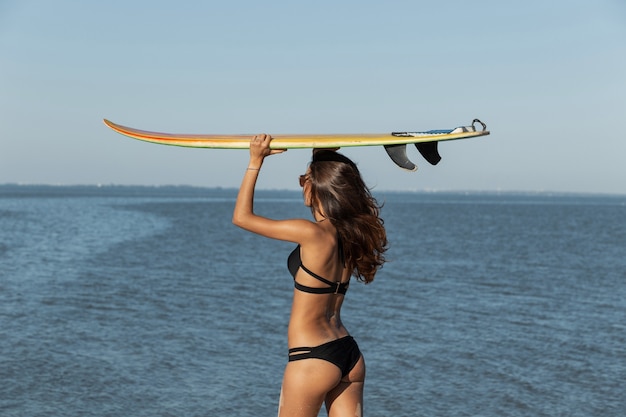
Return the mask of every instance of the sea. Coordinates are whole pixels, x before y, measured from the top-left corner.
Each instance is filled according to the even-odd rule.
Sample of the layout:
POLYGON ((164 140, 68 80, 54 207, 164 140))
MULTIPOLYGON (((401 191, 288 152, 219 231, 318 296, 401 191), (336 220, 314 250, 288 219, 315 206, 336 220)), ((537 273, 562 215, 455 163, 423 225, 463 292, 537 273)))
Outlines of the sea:
MULTIPOLYGON (((294 284, 285 264, 294 244, 266 239, 240 230, 230 223, 237 190, 185 187, 77 186, 6 185, 0 186, 0 416, 9 417, 276 416, 282 375, 287 358, 286 333, 294 284)), ((373 190, 382 208, 389 241, 388 261, 371 284, 352 283, 343 307, 343 321, 360 346, 367 364, 364 411, 366 416, 603 417, 626 416, 626 196, 538 193, 388 192, 373 190)), ((311 217, 299 191, 258 190, 255 211, 270 218, 311 217)))

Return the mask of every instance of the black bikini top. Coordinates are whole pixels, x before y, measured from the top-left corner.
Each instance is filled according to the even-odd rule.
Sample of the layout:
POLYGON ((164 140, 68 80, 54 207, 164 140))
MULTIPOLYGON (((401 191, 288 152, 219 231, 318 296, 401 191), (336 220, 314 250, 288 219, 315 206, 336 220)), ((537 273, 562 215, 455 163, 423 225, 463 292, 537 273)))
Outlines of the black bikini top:
MULTIPOLYGON (((349 286, 349 282, 344 283, 340 282, 332 282, 318 275, 311 271, 302 264, 300 253, 300 245, 298 245, 291 253, 288 258, 288 268, 294 279, 294 285, 297 290, 304 292, 315 294, 340 294, 345 295, 349 286), (304 286, 296 281, 295 278, 297 272, 300 268, 314 278, 328 285, 329 286, 320 288, 304 286)), ((340 255, 343 261, 343 252, 340 245, 340 255)))

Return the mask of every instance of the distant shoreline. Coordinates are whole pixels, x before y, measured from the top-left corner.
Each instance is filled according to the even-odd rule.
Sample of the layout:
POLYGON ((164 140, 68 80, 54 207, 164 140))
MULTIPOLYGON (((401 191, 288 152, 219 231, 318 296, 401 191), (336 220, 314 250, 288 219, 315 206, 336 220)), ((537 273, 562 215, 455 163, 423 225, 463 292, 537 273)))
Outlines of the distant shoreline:
MULTIPOLYGON (((39 196, 63 193, 85 196, 139 196, 143 197, 156 196, 166 196, 197 197, 210 192, 213 197, 216 193, 225 197, 236 196, 237 188, 208 187, 185 185, 129 185, 107 184, 77 184, 73 185, 55 184, 33 184, 5 183, 0 185, 0 197, 12 196, 25 196, 35 194, 39 196)), ((373 189, 374 195, 417 195, 494 196, 579 197, 600 197, 615 198, 626 197, 626 194, 608 193, 545 191, 527 191, 505 190, 492 191, 486 190, 396 190, 373 189)), ((261 189, 256 190, 261 193, 276 193, 288 195, 300 195, 302 191, 295 189, 261 189)))

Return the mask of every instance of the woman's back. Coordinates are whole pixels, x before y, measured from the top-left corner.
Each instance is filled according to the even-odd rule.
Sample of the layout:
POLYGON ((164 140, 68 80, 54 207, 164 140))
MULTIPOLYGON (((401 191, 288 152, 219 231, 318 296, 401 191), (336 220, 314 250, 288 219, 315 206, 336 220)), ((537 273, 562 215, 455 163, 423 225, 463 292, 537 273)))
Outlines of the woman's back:
POLYGON ((348 334, 341 322, 340 311, 348 288, 351 272, 346 266, 343 257, 342 244, 332 224, 322 221, 314 225, 320 228, 320 237, 313 244, 305 245, 298 245, 290 255, 288 261, 288 267, 294 279, 294 296, 290 318, 288 338, 290 346, 305 343, 314 343, 318 344, 328 340, 333 340, 348 334))

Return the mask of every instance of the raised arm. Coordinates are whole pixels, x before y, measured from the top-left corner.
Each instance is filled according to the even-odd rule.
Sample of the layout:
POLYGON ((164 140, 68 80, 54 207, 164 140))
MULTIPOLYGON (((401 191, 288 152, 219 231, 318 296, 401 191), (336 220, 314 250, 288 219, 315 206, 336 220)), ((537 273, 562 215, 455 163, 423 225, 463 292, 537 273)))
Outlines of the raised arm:
POLYGON ((269 148, 271 135, 260 134, 253 137, 250 144, 250 160, 243 179, 237 198, 232 218, 233 224, 244 229, 270 238, 300 243, 307 238, 307 234, 316 231, 311 227, 312 223, 304 219, 282 220, 275 220, 254 214, 254 196, 257 179, 265 158, 270 155, 284 152, 284 150, 273 150, 269 148))
POLYGON ((255 218, 253 207, 255 186, 265 157, 270 154, 269 143, 271 140, 271 136, 263 134, 254 136, 251 140, 250 147, 250 159, 241 185, 239 190, 233 215, 233 223, 238 226, 247 229, 246 225, 255 218))

